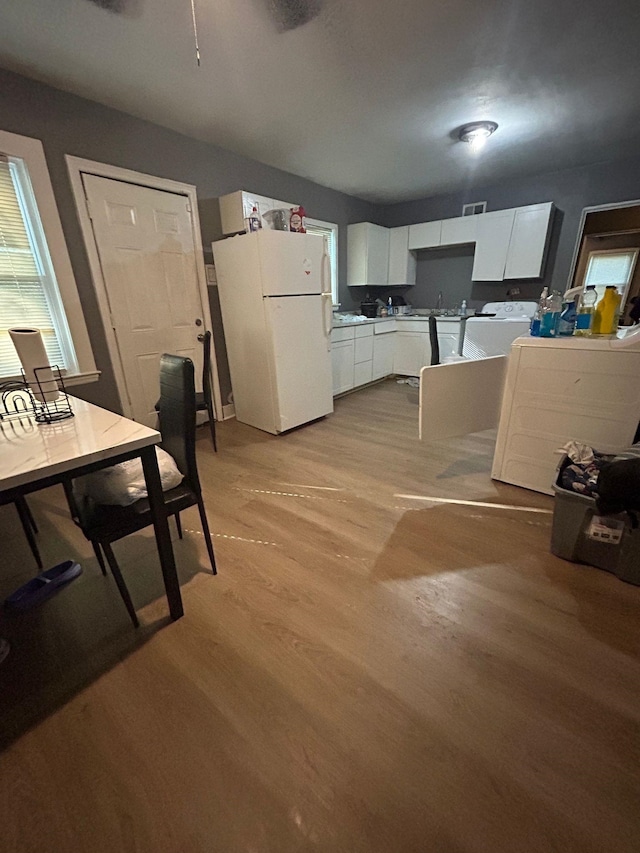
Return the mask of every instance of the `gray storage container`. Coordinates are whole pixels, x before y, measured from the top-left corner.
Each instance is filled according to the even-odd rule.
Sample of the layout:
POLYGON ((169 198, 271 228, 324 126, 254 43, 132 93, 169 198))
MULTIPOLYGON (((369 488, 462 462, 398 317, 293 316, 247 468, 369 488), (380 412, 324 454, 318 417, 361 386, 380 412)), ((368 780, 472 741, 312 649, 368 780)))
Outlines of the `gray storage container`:
POLYGON ((583 563, 612 572, 621 579, 640 586, 640 528, 634 529, 626 513, 610 517, 625 523, 621 542, 613 544, 595 540, 587 535, 593 516, 598 515, 594 499, 563 488, 561 484, 562 471, 572 462, 565 456, 558 467, 554 487, 555 499, 551 541, 551 550, 553 554, 570 561, 583 563))

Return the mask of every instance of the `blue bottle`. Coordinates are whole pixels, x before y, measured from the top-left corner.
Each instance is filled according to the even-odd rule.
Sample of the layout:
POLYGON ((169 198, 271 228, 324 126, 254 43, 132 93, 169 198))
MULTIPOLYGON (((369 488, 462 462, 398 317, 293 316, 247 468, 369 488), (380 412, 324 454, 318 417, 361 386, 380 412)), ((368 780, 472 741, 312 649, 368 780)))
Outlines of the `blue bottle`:
POLYGON ((558 333, 558 327, 562 306, 560 292, 554 290, 551 295, 546 300, 542 312, 540 331, 540 336, 551 338, 556 337, 558 333))
POLYGON ((568 337, 573 335, 576 325, 577 311, 576 300, 563 303, 563 308, 558 323, 558 336, 568 337))

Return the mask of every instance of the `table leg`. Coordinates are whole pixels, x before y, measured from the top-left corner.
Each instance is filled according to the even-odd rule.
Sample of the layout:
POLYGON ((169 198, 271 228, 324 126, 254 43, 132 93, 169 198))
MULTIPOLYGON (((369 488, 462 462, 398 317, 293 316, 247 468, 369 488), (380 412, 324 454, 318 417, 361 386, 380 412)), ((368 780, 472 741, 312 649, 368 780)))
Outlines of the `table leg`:
POLYGON ((180 588, 177 575, 166 510, 164 502, 156 454, 154 445, 141 450, 141 457, 145 478, 157 545, 171 618, 175 620, 181 617, 184 613, 180 588))

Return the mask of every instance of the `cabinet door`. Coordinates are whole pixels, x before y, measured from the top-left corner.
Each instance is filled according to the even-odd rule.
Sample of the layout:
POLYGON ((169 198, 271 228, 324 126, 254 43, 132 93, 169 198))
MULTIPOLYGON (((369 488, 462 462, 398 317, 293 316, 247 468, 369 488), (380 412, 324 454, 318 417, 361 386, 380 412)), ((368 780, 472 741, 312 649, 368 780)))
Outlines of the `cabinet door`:
POLYGON ((371 223, 357 223, 348 226, 347 284, 352 286, 373 285, 386 285, 388 272, 389 238, 389 230, 371 223))
POLYGON ((547 246, 551 220, 552 203, 545 203, 516 209, 513 227, 510 240, 504 277, 508 279, 531 278, 540 278, 543 274, 547 246))
POLYGON ((396 340, 394 351, 394 372, 403 375, 418 376, 422 367, 430 363, 431 353, 428 334, 420 332, 399 332, 395 336, 396 340))
POLYGON ((507 256, 515 214, 515 208, 478 215, 476 245, 472 275, 472 281, 502 281, 504 277, 507 256))
POLYGON ((355 341, 354 361, 356 365, 361 362, 370 361, 373 355, 373 334, 365 337, 356 336, 355 341))
POLYGON ((475 215, 442 220, 441 231, 441 245, 445 246, 472 243, 476 241, 477 221, 479 216, 475 215))
POLYGON ((333 394, 334 396, 354 388, 354 340, 332 343, 331 355, 332 363, 332 372, 333 394))
POLYGON ((356 363, 354 367, 354 387, 360 386, 372 381, 372 361, 370 360, 360 363, 356 363))
POLYGON ((374 335, 372 369, 372 379, 379 379, 391 375, 394 371, 394 353, 396 333, 374 335))
POLYGON ((390 229, 389 234, 389 248, 388 281, 389 285, 406 284, 415 284, 416 274, 416 256, 410 252, 408 247, 409 235, 409 225, 390 229))
POLYGON ((408 246, 409 250, 414 250, 437 247, 441 245, 441 220, 416 224, 409 226, 409 235, 408 246))

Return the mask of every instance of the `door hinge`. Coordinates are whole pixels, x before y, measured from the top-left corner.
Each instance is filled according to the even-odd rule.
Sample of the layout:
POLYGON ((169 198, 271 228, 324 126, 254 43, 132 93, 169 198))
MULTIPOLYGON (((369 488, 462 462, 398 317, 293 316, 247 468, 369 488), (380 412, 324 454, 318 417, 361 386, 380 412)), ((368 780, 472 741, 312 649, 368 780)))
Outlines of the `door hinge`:
POLYGON ((192 212, 192 209, 190 203, 187 202, 186 207, 187 212, 190 213, 192 212))
POLYGON ((93 220, 91 205, 90 201, 87 195, 85 193, 85 200, 87 212, 90 219, 93 220))

